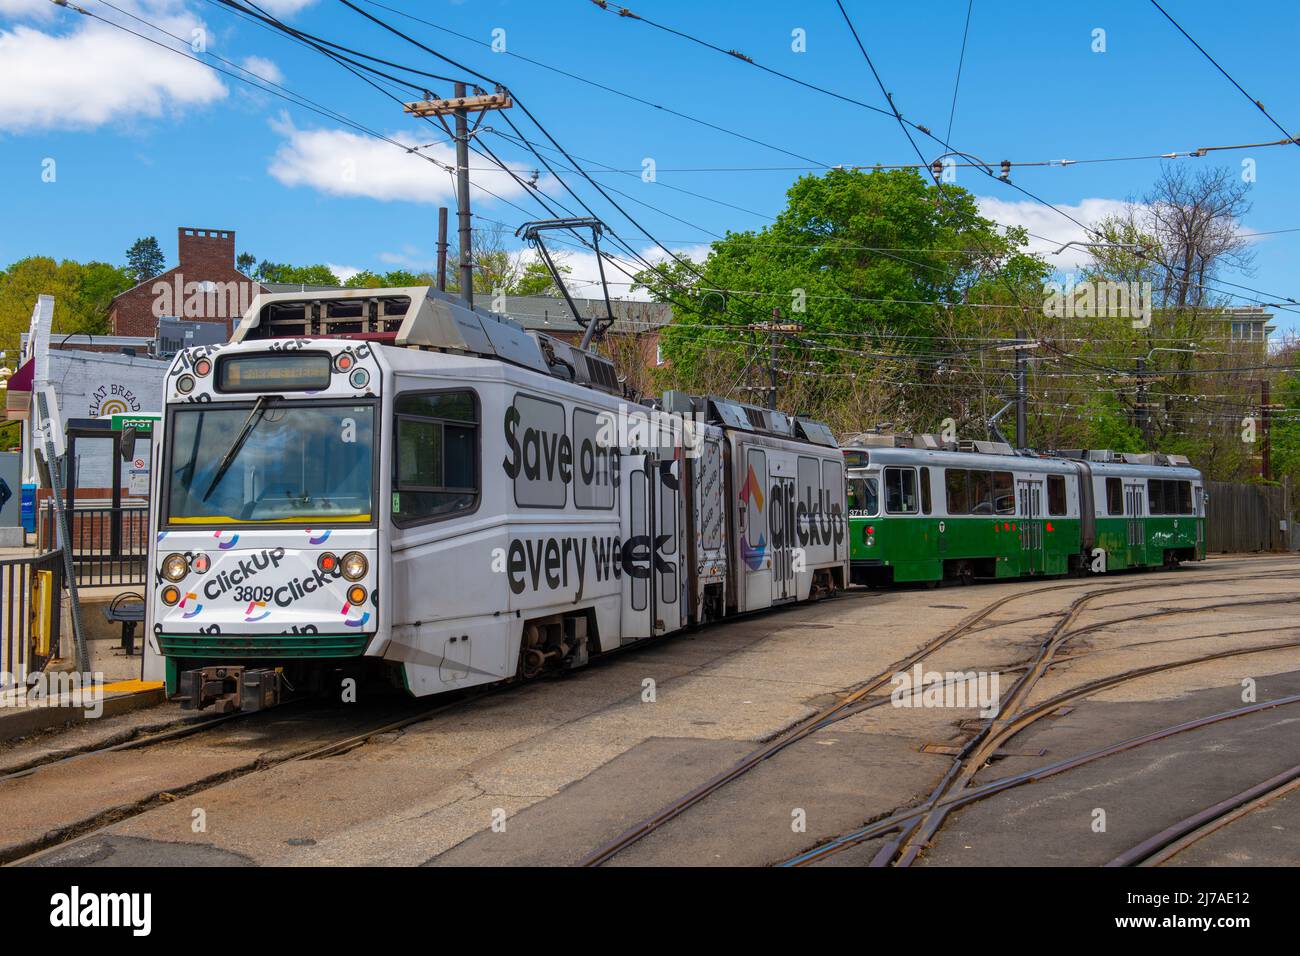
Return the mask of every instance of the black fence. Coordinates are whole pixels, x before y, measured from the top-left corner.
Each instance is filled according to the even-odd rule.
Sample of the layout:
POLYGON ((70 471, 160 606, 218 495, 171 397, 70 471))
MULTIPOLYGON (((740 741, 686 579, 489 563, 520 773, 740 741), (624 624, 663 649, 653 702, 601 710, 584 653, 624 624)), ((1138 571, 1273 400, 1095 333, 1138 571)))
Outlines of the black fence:
MULTIPOLYGON (((69 538, 77 586, 85 587, 146 584, 145 566, 148 541, 148 506, 115 506, 78 502, 68 514, 69 538)), ((39 542, 43 549, 57 548, 56 524, 57 519, 52 505, 46 501, 42 508, 39 542)))
POLYGON ((40 669, 50 657, 58 656, 61 627, 63 560, 62 552, 52 551, 36 556, 0 560, 0 671, 4 671, 0 682, 9 687, 24 680, 27 673, 40 669))

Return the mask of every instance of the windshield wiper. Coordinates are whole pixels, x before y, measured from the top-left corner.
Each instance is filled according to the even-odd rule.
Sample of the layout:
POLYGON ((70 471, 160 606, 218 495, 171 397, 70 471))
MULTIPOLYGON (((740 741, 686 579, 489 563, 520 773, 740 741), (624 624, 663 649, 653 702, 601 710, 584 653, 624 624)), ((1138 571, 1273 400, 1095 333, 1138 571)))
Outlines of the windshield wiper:
POLYGON ((263 394, 257 399, 247 420, 220 462, 213 478, 202 497, 202 501, 206 502, 226 473, 253 429, 260 420, 271 400, 280 396, 267 395, 263 394))

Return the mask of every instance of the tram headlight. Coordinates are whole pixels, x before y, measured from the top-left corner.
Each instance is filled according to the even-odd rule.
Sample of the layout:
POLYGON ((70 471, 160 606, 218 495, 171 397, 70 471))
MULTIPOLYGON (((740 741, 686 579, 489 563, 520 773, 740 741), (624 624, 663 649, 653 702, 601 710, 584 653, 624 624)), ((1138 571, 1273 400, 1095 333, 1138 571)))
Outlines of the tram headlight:
POLYGON ((364 587, 358 584, 352 586, 348 589, 347 596, 349 603, 355 606, 359 606, 365 603, 368 593, 364 587))
POLYGON ((357 581, 364 577, 368 571, 368 561, 362 553, 354 551, 345 555, 341 563, 342 572, 345 578, 351 581, 357 581))
POLYGON ((172 553, 165 558, 162 565, 162 574, 169 581, 178 582, 186 576, 189 570, 188 563, 184 556, 178 553, 172 553))
POLYGON ((160 597, 163 603, 168 606, 174 606, 180 601, 180 590, 173 585, 167 585, 162 589, 160 597))

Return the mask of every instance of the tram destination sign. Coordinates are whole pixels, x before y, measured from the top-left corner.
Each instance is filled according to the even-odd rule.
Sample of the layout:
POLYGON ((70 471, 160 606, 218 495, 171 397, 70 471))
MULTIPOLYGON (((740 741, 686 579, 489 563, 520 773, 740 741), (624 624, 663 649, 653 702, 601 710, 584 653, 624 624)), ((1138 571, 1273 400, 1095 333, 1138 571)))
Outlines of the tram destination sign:
POLYGON ((218 362, 218 388, 226 392, 305 391, 329 388, 332 368, 330 356, 326 353, 288 354, 278 353, 222 357, 218 362))

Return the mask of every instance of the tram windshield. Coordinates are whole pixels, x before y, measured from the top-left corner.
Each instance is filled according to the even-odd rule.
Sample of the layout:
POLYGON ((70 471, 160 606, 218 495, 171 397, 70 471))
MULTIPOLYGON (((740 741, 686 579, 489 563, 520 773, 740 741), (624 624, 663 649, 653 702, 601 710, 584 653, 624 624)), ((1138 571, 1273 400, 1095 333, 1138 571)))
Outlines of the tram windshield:
POLYGON ((370 522, 373 509, 373 404, 299 404, 261 398, 256 404, 218 408, 188 407, 175 411, 167 435, 167 523, 176 524, 286 523, 319 521, 338 522, 370 522))
POLYGON ((847 485, 847 497, 848 513, 850 517, 871 517, 879 515, 878 479, 874 477, 849 478, 847 485))

